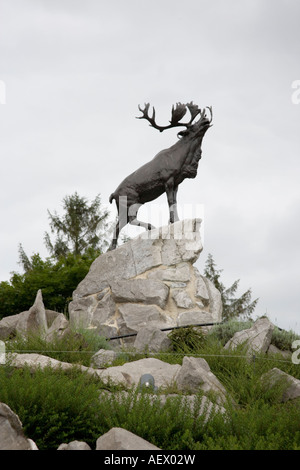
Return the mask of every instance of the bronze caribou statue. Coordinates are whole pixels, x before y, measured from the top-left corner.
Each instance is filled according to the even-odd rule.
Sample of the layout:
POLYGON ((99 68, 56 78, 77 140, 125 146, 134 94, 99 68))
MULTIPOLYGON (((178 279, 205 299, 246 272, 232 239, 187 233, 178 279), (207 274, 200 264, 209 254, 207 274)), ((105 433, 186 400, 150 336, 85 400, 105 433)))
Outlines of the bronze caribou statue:
POLYGON ((177 212, 177 193, 179 184, 186 178, 196 178, 198 165, 202 153, 201 146, 203 137, 207 130, 212 124, 212 108, 208 107, 210 114, 210 120, 206 115, 205 109, 201 110, 192 102, 185 104, 179 103, 172 107, 171 122, 166 126, 158 126, 155 121, 155 110, 153 106, 152 117, 149 116, 149 103, 145 104, 145 108, 138 107, 143 115, 137 118, 149 121, 150 125, 161 132, 174 127, 186 127, 177 134, 179 140, 169 148, 161 151, 150 161, 125 178, 115 191, 110 195, 109 202, 115 200, 118 212, 118 218, 113 239, 109 250, 115 249, 120 231, 127 223, 143 227, 149 230, 155 228, 149 223, 142 222, 137 219, 138 209, 145 203, 156 199, 166 191, 170 216, 169 223, 173 223, 179 220, 177 212), (190 114, 190 120, 186 122, 180 122, 188 110, 190 114), (198 120, 194 121, 198 115, 198 120))

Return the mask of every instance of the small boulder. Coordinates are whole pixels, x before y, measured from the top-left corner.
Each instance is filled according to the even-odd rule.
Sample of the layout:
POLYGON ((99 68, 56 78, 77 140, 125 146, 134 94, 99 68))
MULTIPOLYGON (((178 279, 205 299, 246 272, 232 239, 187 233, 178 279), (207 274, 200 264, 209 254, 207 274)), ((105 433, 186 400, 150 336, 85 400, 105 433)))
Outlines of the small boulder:
POLYGON ((292 376, 275 367, 266 373, 262 375, 261 379, 267 388, 272 388, 276 386, 282 386, 283 388, 282 402, 287 402, 285 401, 293 400, 300 397, 300 380, 299 380, 292 376))
POLYGON ((167 333, 164 332, 157 328, 153 327, 144 327, 139 330, 136 337, 134 344, 135 351, 142 352, 146 350, 149 352, 164 352, 170 349, 172 345, 171 340, 167 337, 167 333))
POLYGON ((35 443, 31 440, 26 438, 23 431, 22 424, 18 416, 13 412, 9 406, 3 403, 0 403, 0 450, 37 450, 35 443))
POLYGON ((69 443, 68 444, 64 443, 59 446, 57 450, 91 450, 91 447, 85 442, 76 440, 69 443))
POLYGON ((115 351, 111 350, 100 349, 99 351, 92 356, 91 361, 91 366, 97 368, 103 368, 108 365, 112 364, 115 359, 116 359, 118 355, 115 351))
POLYGON ((211 371, 209 366, 206 360, 202 358, 191 357, 185 356, 183 359, 182 365, 175 378, 175 382, 179 390, 188 390, 197 393, 200 389, 204 392, 213 392, 217 394, 222 401, 224 401, 226 396, 226 390, 219 380, 217 378, 211 371))
POLYGON ((115 427, 103 435, 98 438, 96 444, 96 450, 160 450, 159 448, 140 437, 136 435, 131 432, 121 428, 115 427))
POLYGON ((237 346, 244 343, 248 354, 250 354, 255 352, 260 353, 266 353, 270 345, 274 326, 266 317, 264 317, 257 320, 256 321, 251 328, 237 332, 234 335, 226 344, 224 347, 226 349, 236 349, 237 346))

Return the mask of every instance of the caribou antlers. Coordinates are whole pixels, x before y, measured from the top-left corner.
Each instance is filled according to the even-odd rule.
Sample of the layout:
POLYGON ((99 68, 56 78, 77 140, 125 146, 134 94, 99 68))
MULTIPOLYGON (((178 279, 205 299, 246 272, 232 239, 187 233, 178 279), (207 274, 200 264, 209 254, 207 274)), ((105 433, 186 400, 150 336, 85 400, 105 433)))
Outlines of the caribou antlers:
MULTIPOLYGON (((153 127, 161 132, 167 129, 175 127, 183 126, 189 128, 192 124, 195 118, 200 114, 200 120, 206 118, 205 109, 202 110, 196 105, 192 102, 185 104, 180 103, 176 103, 176 107, 172 106, 172 112, 171 117, 170 124, 166 126, 160 126, 156 124, 155 119, 155 109, 153 106, 152 117, 149 116, 149 111, 150 103, 146 103, 144 109, 141 108, 139 104, 138 108, 142 112, 142 116, 137 117, 137 119, 146 119, 150 124, 153 127), (185 115, 188 109, 191 117, 189 122, 180 122, 185 115)), ((210 123, 212 120, 212 108, 208 106, 211 116, 210 123)))

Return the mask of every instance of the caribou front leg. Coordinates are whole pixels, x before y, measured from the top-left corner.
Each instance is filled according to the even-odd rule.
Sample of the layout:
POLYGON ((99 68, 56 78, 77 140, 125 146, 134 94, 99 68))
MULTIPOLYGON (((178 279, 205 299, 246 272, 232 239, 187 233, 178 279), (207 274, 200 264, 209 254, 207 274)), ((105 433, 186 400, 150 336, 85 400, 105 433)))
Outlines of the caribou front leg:
POLYGON ((174 180, 172 179, 166 183, 165 188, 166 191, 169 208, 169 223, 171 224, 175 222, 179 221, 179 219, 177 209, 177 197, 178 185, 174 185, 174 180))

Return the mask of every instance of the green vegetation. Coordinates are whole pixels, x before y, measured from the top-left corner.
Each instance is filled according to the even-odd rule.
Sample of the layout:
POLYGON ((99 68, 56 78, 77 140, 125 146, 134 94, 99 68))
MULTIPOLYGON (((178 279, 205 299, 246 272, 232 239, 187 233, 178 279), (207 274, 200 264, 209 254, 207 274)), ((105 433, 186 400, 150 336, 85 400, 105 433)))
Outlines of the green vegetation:
POLYGON ((91 358, 99 349, 111 349, 105 338, 100 336, 92 330, 83 330, 74 331, 70 329, 67 334, 62 337, 56 336, 51 342, 47 341, 38 334, 36 333, 32 333, 26 336, 18 335, 13 339, 6 342, 6 352, 26 353, 37 352, 42 355, 51 357, 59 361, 86 366, 90 366, 91 358))
POLYGON ((227 289, 220 279, 222 270, 216 268, 216 264, 211 254, 209 254, 205 263, 204 276, 212 281, 221 294, 223 309, 222 316, 224 320, 228 320, 235 318, 249 319, 254 311, 258 302, 258 298, 252 301, 252 293, 250 288, 239 297, 236 297, 236 292, 239 285, 239 280, 237 280, 227 289))
MULTIPOLYGON (((55 449, 63 442, 69 442, 75 439, 85 441, 94 449, 97 438, 115 425, 132 431, 164 450, 203 450, 224 449, 257 450, 261 449, 300 450, 300 403, 298 399, 283 404, 281 400, 284 384, 268 391, 260 379, 265 372, 276 367, 300 379, 300 368, 289 360, 258 354, 254 360, 245 357, 242 346, 233 352, 222 349, 230 329, 231 334, 246 326, 241 322, 234 321, 213 327, 205 336, 198 329, 186 328, 178 329, 169 334, 174 346, 174 353, 157 353, 156 357, 167 362, 181 363, 184 354, 205 358, 213 372, 224 385, 228 393, 228 400, 224 406, 226 413, 221 415, 216 406, 207 421, 200 412, 202 393, 196 396, 194 407, 189 406, 188 397, 184 394, 168 398, 163 406, 159 401, 159 395, 141 394, 135 387, 124 394, 117 393, 124 389, 120 386, 112 386, 78 370, 76 364, 88 364, 92 353, 100 347, 111 346, 93 333, 74 333, 70 337, 67 355, 58 355, 57 351, 61 345, 56 341, 47 346, 39 337, 32 337, 26 341, 19 338, 6 343, 8 351, 19 349, 30 351, 35 350, 61 360, 67 360, 74 363, 74 369, 67 372, 48 369, 32 372, 28 369, 17 370, 8 364, 0 366, 0 401, 9 405, 20 417, 26 435, 35 441, 40 449, 55 449)), ((298 336, 278 330, 273 337, 278 343, 283 342, 285 350, 290 348, 290 342, 298 336)), ((142 355, 132 355, 125 351, 115 363, 139 359, 142 355)), ((163 393, 174 393, 171 386, 163 393)))
POLYGON ((19 246, 19 263, 23 269, 23 273, 13 272, 9 281, 0 282, 0 319, 6 316, 17 314, 30 308, 34 301, 38 290, 42 288, 44 301, 48 309, 66 313, 68 304, 75 289, 88 272, 91 264, 102 252, 107 243, 106 237, 108 212, 102 209, 99 195, 89 204, 86 198, 79 196, 75 191, 75 195, 67 196, 63 199, 63 215, 52 214, 48 211, 51 231, 55 238, 52 242, 49 233, 45 233, 45 244, 51 256, 43 260, 38 252, 29 257, 26 253, 22 245, 19 246))

